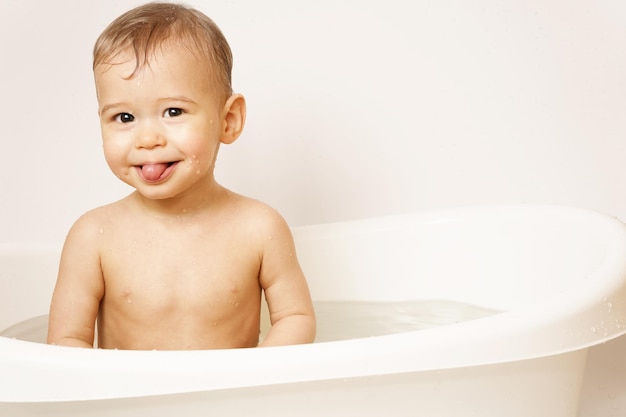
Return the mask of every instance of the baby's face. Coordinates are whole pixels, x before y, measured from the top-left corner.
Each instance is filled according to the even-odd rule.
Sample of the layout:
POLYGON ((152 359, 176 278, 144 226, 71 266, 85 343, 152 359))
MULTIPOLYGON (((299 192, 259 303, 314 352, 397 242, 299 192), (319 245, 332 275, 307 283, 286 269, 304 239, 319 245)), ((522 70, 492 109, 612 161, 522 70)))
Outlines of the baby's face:
POLYGON ((95 79, 105 157, 112 171, 122 180, 135 188, 146 197, 157 199, 169 198, 200 190, 213 181, 213 170, 223 130, 224 118, 223 100, 219 96, 208 70, 188 50, 166 47, 154 56, 147 65, 130 78, 135 68, 135 58, 131 51, 121 55, 114 65, 99 65, 95 70, 95 79))

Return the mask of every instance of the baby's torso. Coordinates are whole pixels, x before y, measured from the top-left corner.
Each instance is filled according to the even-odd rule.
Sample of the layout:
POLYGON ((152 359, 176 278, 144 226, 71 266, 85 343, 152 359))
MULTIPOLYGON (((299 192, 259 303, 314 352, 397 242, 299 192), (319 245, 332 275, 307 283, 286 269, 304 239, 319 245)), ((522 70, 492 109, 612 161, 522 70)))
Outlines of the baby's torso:
POLYGON ((206 349, 256 346, 258 342, 261 291, 258 280, 261 257, 254 238, 238 226, 225 222, 181 219, 178 223, 129 219, 113 226, 113 230, 102 229, 102 234, 111 233, 101 249, 101 265, 105 287, 98 320, 99 347, 126 349, 206 349))

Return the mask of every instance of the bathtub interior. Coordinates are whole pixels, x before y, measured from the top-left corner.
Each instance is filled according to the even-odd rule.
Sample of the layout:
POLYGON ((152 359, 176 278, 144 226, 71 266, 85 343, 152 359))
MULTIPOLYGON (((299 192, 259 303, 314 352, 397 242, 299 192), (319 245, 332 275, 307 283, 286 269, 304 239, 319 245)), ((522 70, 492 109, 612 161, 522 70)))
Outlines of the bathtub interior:
POLYGON ((598 224, 586 224, 584 217, 566 216, 557 210, 536 211, 520 209, 476 210, 430 212, 300 228, 294 231, 303 268, 311 278, 310 286, 317 299, 391 301, 418 299, 452 299, 503 311, 518 309, 550 299, 590 277, 605 259, 608 241, 604 230, 597 230, 598 224))

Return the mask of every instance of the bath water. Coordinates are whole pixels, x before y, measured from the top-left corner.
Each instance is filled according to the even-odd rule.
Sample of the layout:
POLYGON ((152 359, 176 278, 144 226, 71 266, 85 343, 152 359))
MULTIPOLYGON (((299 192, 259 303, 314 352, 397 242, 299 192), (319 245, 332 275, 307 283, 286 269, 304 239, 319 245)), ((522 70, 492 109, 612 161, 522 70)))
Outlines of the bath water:
POLYGON ((393 334, 453 324, 489 316, 498 313, 498 311, 456 301, 436 300, 421 300, 419 301, 391 302, 371 302, 353 301, 349 302, 341 301, 316 302, 315 306, 318 323, 318 331, 316 342, 333 341, 393 334))
POLYGON ((43 315, 25 320, 14 325, 1 332, 0 331, 0 336, 39 343, 46 343, 48 322, 48 315, 43 315))
MULTIPOLYGON (((455 301, 435 300, 424 300, 420 301, 392 302, 332 301, 316 302, 315 307, 318 324, 318 331, 316 342, 334 341, 392 334, 452 324, 484 317, 498 313, 498 311, 455 301)), ((48 315, 42 315, 23 321, 0 332, 0 336, 41 343, 46 343, 48 315)))

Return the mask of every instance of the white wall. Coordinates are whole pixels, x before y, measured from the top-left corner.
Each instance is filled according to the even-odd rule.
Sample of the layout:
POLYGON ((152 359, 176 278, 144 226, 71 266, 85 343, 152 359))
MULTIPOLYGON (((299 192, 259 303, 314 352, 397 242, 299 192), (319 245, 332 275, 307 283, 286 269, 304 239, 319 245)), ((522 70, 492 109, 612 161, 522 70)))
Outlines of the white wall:
MULTIPOLYGON (((248 97, 249 115, 246 131, 236 144, 222 147, 216 174, 223 184, 276 206, 293 225, 470 204, 523 202, 565 204, 592 208, 626 219, 626 137, 626 3, 621 0, 450 0, 422 1, 319 0, 313 1, 199 0, 188 1, 215 19, 228 37, 235 55, 234 87, 248 97)), ((115 16, 143 1, 0 0, 0 191, 0 242, 61 241, 73 221, 85 210, 121 198, 130 191, 110 173, 102 157, 91 70, 91 46, 100 32, 115 16)))

